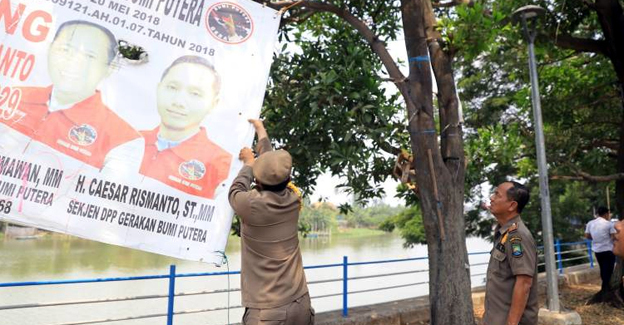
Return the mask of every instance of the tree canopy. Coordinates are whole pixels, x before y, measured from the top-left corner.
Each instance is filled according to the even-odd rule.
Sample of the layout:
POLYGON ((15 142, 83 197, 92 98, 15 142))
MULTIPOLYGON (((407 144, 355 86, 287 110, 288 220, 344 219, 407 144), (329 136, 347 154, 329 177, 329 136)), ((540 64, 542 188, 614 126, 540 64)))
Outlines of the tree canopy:
MULTIPOLYGON (((347 180, 344 186, 356 194, 361 201, 384 195, 381 184, 390 173, 399 149, 410 149, 402 100, 394 89, 380 59, 370 49, 370 45, 347 22, 328 12, 309 16, 292 14, 300 23, 285 25, 280 34, 285 45, 276 55, 264 115, 275 139, 292 152, 297 165, 296 184, 310 191, 320 173, 328 171, 347 180)), ((606 204, 606 186, 614 195, 615 183, 591 181, 571 185, 569 180, 584 180, 582 176, 617 175, 616 165, 622 110, 620 84, 613 66, 596 39, 603 37, 597 13, 584 0, 565 1, 537 1, 550 12, 544 17, 536 47, 551 186, 553 213, 558 237, 568 239, 579 234, 570 220, 584 222, 592 217, 592 207, 606 204)), ((469 234, 489 236, 493 221, 476 208, 482 198, 480 185, 486 182, 495 186, 509 176, 526 180, 536 189, 535 145, 531 109, 527 45, 518 26, 513 26, 509 18, 514 10, 533 1, 473 1, 458 5, 437 5, 438 28, 445 42, 444 46, 453 56, 464 115, 467 158, 466 201, 471 202, 467 217, 469 234)), ((398 1, 333 1, 338 7, 347 8, 383 37, 380 41, 387 43, 401 37, 398 1)), ((527 218, 536 234, 541 229, 538 199, 527 206, 527 218)), ((409 203, 414 203, 410 191, 402 191, 409 203)))

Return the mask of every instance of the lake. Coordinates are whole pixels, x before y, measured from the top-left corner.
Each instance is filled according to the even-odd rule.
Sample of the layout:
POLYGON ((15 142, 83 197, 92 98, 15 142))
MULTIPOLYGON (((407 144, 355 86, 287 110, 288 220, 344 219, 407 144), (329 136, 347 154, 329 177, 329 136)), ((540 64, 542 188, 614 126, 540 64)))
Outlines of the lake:
MULTIPOLYGON (((221 267, 182 260, 67 236, 54 234, 33 240, 0 240, 0 282, 62 280, 168 274, 170 265, 175 264, 179 273, 216 272, 240 269, 240 239, 231 237, 226 252, 229 263, 221 267)), ((301 243, 304 265, 313 265, 342 263, 343 256, 348 256, 349 262, 362 262, 427 256, 426 246, 420 245, 408 249, 402 248, 403 240, 395 233, 359 237, 337 236, 329 238, 302 239, 301 243)), ((0 288, 0 306, 20 304, 115 298, 168 293, 168 279, 101 283, 0 288)), ((167 299, 156 299, 68 306, 47 307, 32 309, 0 310, 0 325, 58 325, 90 320, 167 313, 167 299)), ((175 311, 200 310, 240 305, 240 292, 176 297, 175 311)), ((402 299, 428 294, 428 284, 349 295, 349 307, 402 299)), ((176 291, 185 293, 239 288, 240 276, 180 277, 176 283, 176 291)), ((244 310, 237 308, 212 312, 175 316, 175 325, 204 325, 238 323, 244 310)), ((428 281, 427 271, 409 274, 349 281, 349 292, 428 281)), ((349 268, 349 277, 421 270, 427 270, 427 260, 395 263, 355 266, 349 268)), ((313 299, 317 296, 342 292, 342 282, 309 285, 314 308, 319 312, 342 309, 342 296, 313 299)), ((306 270, 308 282, 342 278, 342 267, 306 270)), ((467 238, 468 252, 490 251, 492 245, 483 239, 467 238)), ((165 318, 150 318, 108 324, 141 325, 165 324, 165 318)), ((489 254, 470 256, 471 264, 486 263, 489 254)), ((472 277, 472 286, 483 285, 484 275, 472 277)), ((485 273, 486 265, 472 267, 472 274, 485 273)))

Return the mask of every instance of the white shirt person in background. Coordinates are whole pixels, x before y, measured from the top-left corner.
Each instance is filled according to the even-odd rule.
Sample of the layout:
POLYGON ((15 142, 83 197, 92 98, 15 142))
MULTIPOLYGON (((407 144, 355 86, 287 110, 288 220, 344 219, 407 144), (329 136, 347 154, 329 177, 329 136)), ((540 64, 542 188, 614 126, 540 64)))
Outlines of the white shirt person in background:
POLYGON ((616 232, 614 225, 610 220, 611 219, 611 215, 608 209, 604 207, 599 207, 597 212, 598 216, 587 224, 585 232, 585 238, 592 240, 592 248, 595 254, 599 264, 602 283, 601 291, 609 291, 609 282, 615 266, 615 256, 613 253, 613 237, 616 232))

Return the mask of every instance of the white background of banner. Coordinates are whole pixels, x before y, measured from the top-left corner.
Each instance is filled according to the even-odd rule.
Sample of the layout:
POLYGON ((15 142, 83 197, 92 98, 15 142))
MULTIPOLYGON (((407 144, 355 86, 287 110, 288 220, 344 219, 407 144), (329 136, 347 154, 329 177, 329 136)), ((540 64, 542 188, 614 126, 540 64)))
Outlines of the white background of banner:
MULTIPOLYGON (((258 117, 261 108, 279 25, 279 15, 273 10, 247 0, 235 0, 227 1, 244 8, 253 20, 253 35, 242 44, 227 44, 219 41, 206 30, 205 13, 214 4, 222 1, 205 0, 200 26, 194 26, 162 13, 142 7, 127 0, 114 1, 130 8, 130 16, 107 9, 111 0, 106 0, 103 7, 89 0, 74 0, 88 7, 88 14, 97 10, 126 20, 126 24, 135 23, 144 26, 145 35, 112 24, 69 9, 55 0, 11 0, 13 11, 19 2, 26 6, 25 17, 33 10, 45 10, 55 17, 45 42, 31 43, 21 37, 23 19, 13 35, 5 34, 4 21, 0 22, 0 39, 3 45, 36 55, 36 64, 30 77, 24 82, 0 74, 0 86, 47 86, 51 84, 47 71, 47 51, 58 26, 68 20, 86 20, 107 27, 118 38, 143 47, 149 55, 149 62, 142 65, 129 64, 119 60, 116 70, 99 85, 104 103, 137 130, 151 130, 159 124, 160 119, 156 111, 156 88, 163 70, 175 59, 184 55, 200 55, 188 49, 190 42, 214 49, 214 56, 200 54, 213 64, 221 77, 222 83, 219 105, 205 119, 203 125, 207 130, 209 138, 232 155, 231 169, 224 188, 214 201, 190 195, 138 174, 122 174, 104 177, 91 167, 42 145, 42 151, 24 156, 19 149, 7 145, 0 149, 0 154, 41 165, 40 178, 44 176, 47 167, 64 168, 64 181, 56 191, 52 207, 4 196, 0 198, 13 201, 13 210, 7 215, 0 213, 1 219, 109 243, 191 260, 219 263, 226 244, 233 213, 227 200, 227 189, 243 164, 237 159, 240 148, 251 145, 254 133, 246 119, 258 117), (216 210, 211 222, 196 221, 131 205, 77 193, 74 190, 78 174, 91 178, 106 179, 126 185, 180 198, 180 213, 186 201, 216 205, 216 210), (182 226, 199 228, 208 231, 206 243, 182 239, 177 236, 168 236, 104 221, 69 215, 66 211, 71 200, 76 200, 169 222, 182 226), (149 37, 146 27, 184 40, 188 48, 181 48, 149 37), (159 26, 131 18, 135 9, 160 18, 159 26)), ((0 134, 2 140, 22 135, 1 127, 0 134)), ((24 186, 23 181, 2 174, 0 180, 24 186)), ((155 0, 153 5, 155 9, 159 0, 155 0)))

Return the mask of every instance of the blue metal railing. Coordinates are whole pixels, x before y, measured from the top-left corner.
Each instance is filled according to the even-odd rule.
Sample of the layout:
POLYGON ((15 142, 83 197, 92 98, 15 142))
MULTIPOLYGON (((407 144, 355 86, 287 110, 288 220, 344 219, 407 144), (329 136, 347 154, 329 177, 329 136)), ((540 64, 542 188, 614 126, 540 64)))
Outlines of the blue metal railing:
MULTIPOLYGON (((174 315, 208 312, 227 309, 243 308, 242 306, 222 307, 210 309, 187 311, 174 311, 174 302, 176 297, 241 291, 238 289, 218 290, 175 294, 176 278, 211 276, 239 275, 240 271, 176 274, 176 265, 171 265, 168 275, 152 275, 128 277, 66 280, 0 283, 0 288, 13 287, 74 284, 163 279, 168 279, 168 293, 163 295, 155 295, 113 299, 89 300, 70 302, 23 304, 19 305, 0 306, 0 310, 4 310, 84 304, 102 303, 132 300, 166 298, 168 301, 166 314, 156 314, 114 319, 81 321, 72 323, 64 323, 64 325, 78 325, 102 323, 144 318, 167 317, 167 325, 173 325, 174 315)), ((403 262, 428 260, 426 256, 422 257, 349 263, 348 257, 344 255, 342 263, 306 266, 303 268, 309 270, 331 268, 342 268, 342 278, 313 281, 309 281, 308 285, 336 282, 342 282, 342 292, 311 297, 315 299, 338 296, 342 296, 342 317, 348 317, 348 295, 424 284, 428 281, 354 291, 348 292, 348 282, 363 279, 427 272, 427 269, 361 276, 349 277, 349 267, 379 264, 398 263, 403 262)), ((555 241, 557 267, 561 275, 563 272, 564 262, 568 262, 581 259, 589 259, 590 268, 593 268, 593 257, 590 240, 567 243, 561 243, 559 239, 555 241), (578 253, 573 257, 563 259, 564 254, 578 253), (562 247, 571 247, 576 249, 562 251, 562 247)), ((470 256, 490 254, 489 251, 468 253, 470 256)), ((470 267, 486 265, 489 263, 473 263, 470 267)), ((482 276, 487 273, 471 274, 471 277, 482 276)))

